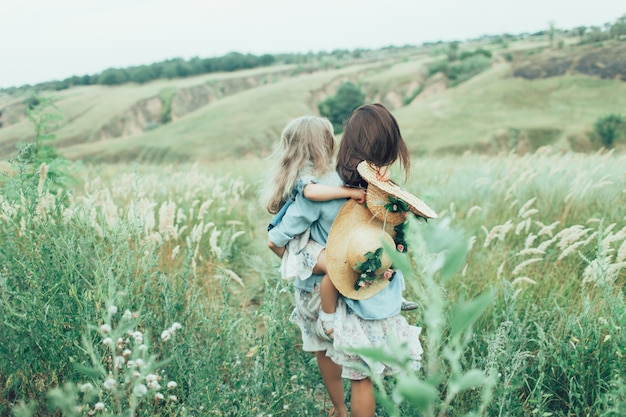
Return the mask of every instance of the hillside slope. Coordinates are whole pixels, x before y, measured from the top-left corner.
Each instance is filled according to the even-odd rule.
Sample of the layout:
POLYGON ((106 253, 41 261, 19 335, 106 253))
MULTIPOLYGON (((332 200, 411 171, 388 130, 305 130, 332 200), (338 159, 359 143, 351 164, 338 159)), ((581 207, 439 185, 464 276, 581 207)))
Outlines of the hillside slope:
MULTIPOLYGON (((137 161, 160 163, 179 161, 208 161, 245 155, 256 157, 266 156, 285 123, 292 118, 304 114, 317 114, 317 103, 335 92, 342 82, 349 80, 360 84, 368 102, 383 102, 398 118, 404 136, 413 153, 463 152, 467 150, 494 152, 515 150, 525 152, 550 143, 563 149, 590 150, 589 134, 596 119, 611 113, 620 113, 626 106, 626 69, 624 63, 626 48, 620 44, 599 48, 571 46, 558 49, 547 48, 547 42, 527 42, 504 49, 492 44, 464 45, 464 49, 489 48, 493 51, 492 68, 450 89, 443 73, 430 74, 428 64, 444 57, 442 47, 418 48, 338 67, 320 66, 308 68, 285 65, 228 73, 218 73, 183 79, 158 81, 142 85, 131 84, 114 87, 94 86, 73 88, 52 94, 63 120, 55 133, 55 146, 69 159, 106 162, 137 161)), ((29 141, 33 134, 33 126, 24 116, 27 97, 0 96, 0 158, 13 156, 18 143, 29 141)))

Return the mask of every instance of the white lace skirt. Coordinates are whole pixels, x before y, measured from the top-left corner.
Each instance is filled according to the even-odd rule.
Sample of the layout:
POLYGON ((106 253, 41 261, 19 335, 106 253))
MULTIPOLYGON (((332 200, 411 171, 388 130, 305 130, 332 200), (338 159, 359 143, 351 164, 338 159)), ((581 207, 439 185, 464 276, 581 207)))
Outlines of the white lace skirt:
POLYGON ((342 365, 342 378, 354 380, 360 380, 368 377, 372 374, 389 375, 399 371, 397 362, 407 359, 409 368, 419 370, 423 351, 419 338, 421 331, 420 327, 409 325, 405 318, 400 314, 381 320, 365 320, 351 312, 341 297, 339 300, 335 317, 334 344, 319 337, 315 331, 320 309, 319 283, 312 292, 295 288, 295 302, 296 306, 290 317, 290 321, 300 327, 304 351, 313 352, 326 350, 329 357, 336 363, 342 365), (348 351, 353 348, 371 348, 372 346, 381 349, 388 355, 397 360, 393 363, 380 362, 367 357, 348 351))
POLYGON ((320 291, 319 284, 316 284, 313 292, 311 292, 295 288, 295 307, 290 317, 290 321, 300 327, 304 351, 311 352, 323 351, 332 348, 332 343, 320 338, 315 331, 320 309, 320 291))
POLYGON ((321 251, 324 250, 324 246, 314 241, 309 238, 310 233, 308 228, 303 234, 295 237, 287 244, 285 252, 282 257, 281 265, 279 269, 281 276, 284 280, 292 281, 296 278, 303 280, 311 276, 314 268, 317 263, 321 251))
POLYGON ((327 355, 336 363, 343 365, 342 377, 353 380, 361 380, 373 374, 383 376, 395 373, 399 370, 397 363, 405 359, 409 367, 414 370, 419 370, 423 350, 419 338, 421 331, 420 327, 409 325, 405 318, 400 314, 381 320, 365 320, 351 312, 340 297, 335 318, 334 341, 333 348, 328 350, 327 355), (379 348, 387 355, 391 355, 394 359, 390 363, 382 362, 348 351, 353 348, 379 348))

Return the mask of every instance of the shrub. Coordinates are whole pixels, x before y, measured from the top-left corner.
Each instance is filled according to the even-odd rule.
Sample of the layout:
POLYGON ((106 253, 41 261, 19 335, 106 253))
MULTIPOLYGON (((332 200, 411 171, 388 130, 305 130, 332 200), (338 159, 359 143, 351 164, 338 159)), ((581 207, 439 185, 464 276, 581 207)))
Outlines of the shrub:
POLYGON ((610 115, 602 117, 595 122, 594 127, 595 132, 598 134, 603 145, 608 148, 612 147, 616 140, 624 140, 626 137, 626 117, 616 114, 610 114, 610 115))
POLYGON ((344 82, 338 89, 336 95, 329 97, 317 106, 321 115, 328 118, 333 125, 335 133, 340 133, 343 129, 343 123, 355 109, 363 104, 365 99, 365 95, 357 85, 351 82, 344 82))

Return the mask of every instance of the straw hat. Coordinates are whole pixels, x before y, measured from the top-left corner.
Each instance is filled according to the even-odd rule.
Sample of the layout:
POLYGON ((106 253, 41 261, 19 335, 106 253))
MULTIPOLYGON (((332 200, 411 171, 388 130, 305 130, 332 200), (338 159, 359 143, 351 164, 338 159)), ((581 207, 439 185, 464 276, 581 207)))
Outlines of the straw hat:
POLYGON ((383 248, 383 241, 391 247, 395 247, 394 240, 381 221, 372 216, 371 212, 364 206, 359 204, 354 200, 348 200, 340 210, 329 232, 326 249, 326 263, 329 276, 334 285, 341 294, 349 298, 358 300, 370 298, 388 285, 389 280, 384 277, 386 272, 391 268, 391 260, 383 248), (381 262, 376 270, 369 273, 370 277, 362 286, 357 285, 357 281, 364 281, 360 275, 366 271, 357 271, 359 265, 367 261, 367 255, 376 258, 381 262))
POLYGON ((437 214, 420 199, 408 192, 402 189, 394 183, 390 181, 381 181, 376 178, 377 170, 366 161, 362 161, 357 167, 358 171, 368 184, 366 199, 367 206, 373 215, 383 222, 393 225, 397 225, 403 223, 406 219, 405 211, 410 211, 419 216, 425 218, 436 218, 437 214))

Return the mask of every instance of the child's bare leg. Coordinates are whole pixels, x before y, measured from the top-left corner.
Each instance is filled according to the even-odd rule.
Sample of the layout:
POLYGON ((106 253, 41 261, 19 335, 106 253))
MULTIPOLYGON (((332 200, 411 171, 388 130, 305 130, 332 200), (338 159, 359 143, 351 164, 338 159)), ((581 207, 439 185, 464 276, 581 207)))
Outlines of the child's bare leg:
POLYGON ((331 314, 335 312, 339 294, 328 274, 327 271, 325 259, 325 250, 320 252, 316 266, 318 268, 325 271, 325 274, 321 282, 320 290, 321 306, 323 312, 331 314))
POLYGON ((325 254, 325 249, 320 254, 315 268, 326 272, 320 284, 320 296, 321 308, 319 313, 319 317, 324 331, 330 338, 334 327, 334 321, 337 302, 339 294, 326 271, 325 254))

